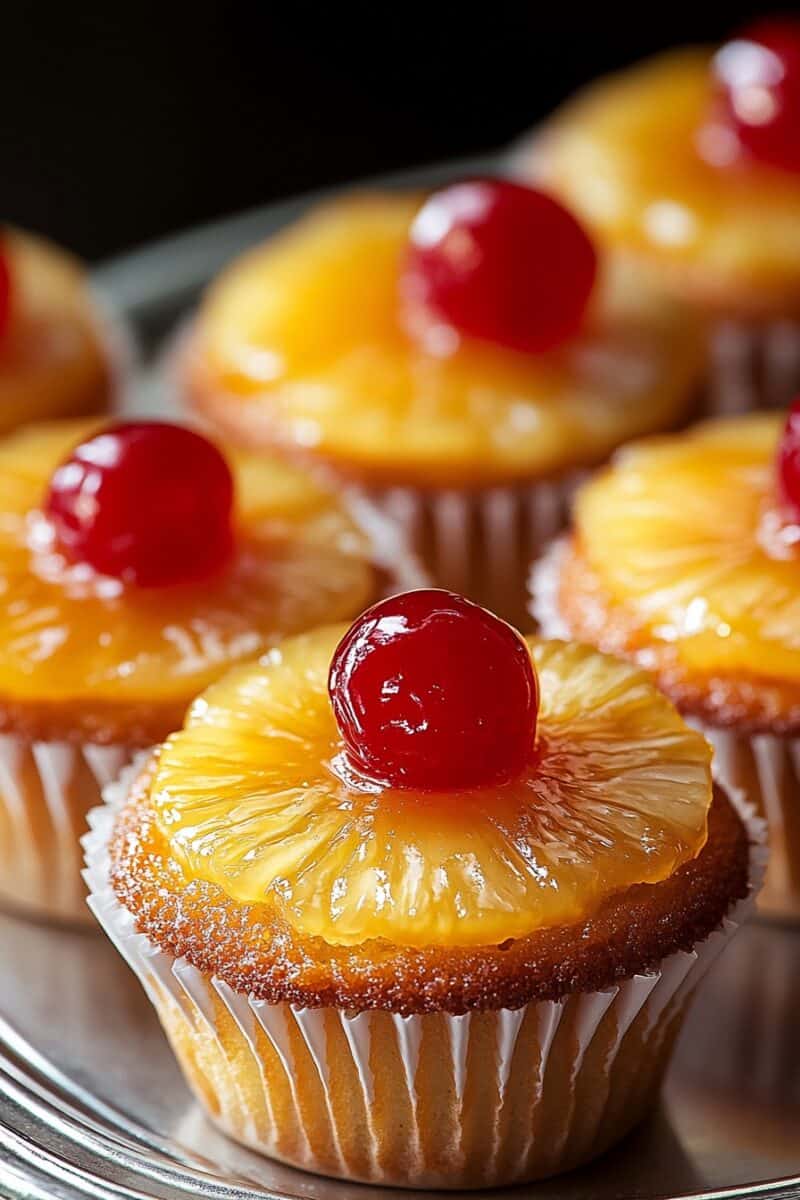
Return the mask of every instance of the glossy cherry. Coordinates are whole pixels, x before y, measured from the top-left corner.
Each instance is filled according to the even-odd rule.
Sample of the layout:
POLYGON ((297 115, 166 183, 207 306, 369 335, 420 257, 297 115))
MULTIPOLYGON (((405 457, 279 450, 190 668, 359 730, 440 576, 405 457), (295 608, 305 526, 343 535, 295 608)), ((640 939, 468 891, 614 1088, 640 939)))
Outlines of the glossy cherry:
POLYGON ((800 397, 798 397, 789 410, 778 450, 777 466, 778 486, 780 496, 789 510, 793 520, 800 521, 800 397))
POLYGON ((735 135, 739 149, 760 162, 789 171, 800 171, 800 21, 789 18, 776 18, 755 23, 721 48, 714 60, 714 70, 720 86, 722 119, 735 135))
POLYGON ((436 349, 447 329, 524 353, 537 353, 553 348, 570 337, 581 325, 596 276, 598 259, 591 241, 574 217, 553 198, 537 190, 507 181, 480 180, 455 184, 431 195, 413 222, 406 258, 401 273, 401 301, 409 331, 430 349, 436 349))
POLYGON ((155 422, 114 424, 80 444, 53 475, 44 507, 53 524, 59 547, 70 560, 89 564, 98 571, 145 588, 198 581, 211 575, 223 566, 232 552, 233 481, 229 467, 219 450, 202 436, 178 425, 155 422))
POLYGON ((329 691, 334 713, 351 762, 369 777, 393 787, 423 790, 462 789, 504 782, 518 775, 533 753, 538 709, 538 687, 529 652, 521 637, 507 623, 463 597, 443 590, 427 589, 397 595, 372 606, 354 624, 336 649, 330 669, 329 691))
POLYGON ((1 240, 0 242, 0 341, 5 334, 9 323, 11 303, 11 277, 7 253, 1 240))

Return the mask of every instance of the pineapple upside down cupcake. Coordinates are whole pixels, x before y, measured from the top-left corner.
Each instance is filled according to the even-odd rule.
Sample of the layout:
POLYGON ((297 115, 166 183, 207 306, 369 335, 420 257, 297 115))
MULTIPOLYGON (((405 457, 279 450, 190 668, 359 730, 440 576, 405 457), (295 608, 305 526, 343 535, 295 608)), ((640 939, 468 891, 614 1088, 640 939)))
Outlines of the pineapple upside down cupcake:
POLYGON ((545 633, 573 637, 633 660, 652 671, 663 690, 704 731, 715 748, 715 767, 726 786, 744 791, 761 809, 769 824, 770 858, 761 904, 772 913, 800 917, 800 408, 795 407, 784 430, 779 415, 761 414, 712 421, 682 435, 647 440, 620 453, 614 464, 580 491, 576 499, 574 531, 534 572, 535 608, 545 633))
POLYGON ((785 19, 760 22, 725 44, 716 54, 700 48, 674 51, 590 86, 551 120, 519 159, 522 175, 534 176, 570 204, 608 252, 634 259, 682 299, 716 321, 712 404, 716 412, 740 411, 764 405, 787 404, 800 378, 800 21, 785 19))
POLYGON ((91 908, 145 986, 193 1091, 212 1118, 237 1140, 292 1165, 348 1179, 415 1187, 490 1187, 560 1172, 601 1153, 640 1120, 653 1100, 690 994, 747 909, 752 882, 750 834, 721 789, 712 788, 709 747, 641 671, 586 648, 522 638, 501 620, 455 594, 425 589, 380 602, 350 627, 332 626, 286 641, 258 662, 236 669, 194 702, 182 729, 108 791, 85 839, 91 908))
POLYGON ((674 426, 688 412, 704 355, 703 332, 684 319, 677 305, 639 287, 628 270, 607 271, 576 219, 546 195, 509 182, 482 180, 454 185, 427 198, 399 193, 352 196, 323 205, 298 224, 235 262, 209 290, 179 358, 179 383, 192 409, 229 437, 302 457, 360 490, 403 525, 436 582, 470 595, 512 620, 524 616, 524 580, 529 556, 563 524, 567 500, 578 475, 631 436, 674 426))
POLYGON ((76 421, 31 426, 0 443, 0 895, 15 905, 63 919, 89 918, 82 881, 79 839, 87 811, 100 800, 100 790, 137 751, 155 744, 180 725, 190 700, 231 664, 264 652, 281 636, 354 614, 381 593, 370 541, 336 498, 292 467, 235 452, 227 456, 200 435, 175 425, 140 422, 106 427, 76 421))
POLYGON ((107 409, 114 390, 115 359, 106 316, 100 313, 79 263, 64 251, 32 235, 15 230, 0 232, 0 435, 30 421, 96 413, 107 409))

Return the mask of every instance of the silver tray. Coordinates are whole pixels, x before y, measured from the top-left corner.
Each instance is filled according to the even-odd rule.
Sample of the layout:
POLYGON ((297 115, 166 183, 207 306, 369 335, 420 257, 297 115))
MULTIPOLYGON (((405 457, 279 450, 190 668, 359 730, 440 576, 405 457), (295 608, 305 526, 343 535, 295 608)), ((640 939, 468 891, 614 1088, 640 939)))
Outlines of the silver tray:
MULTIPOLYGON (((9 915, 0 915, 0 1195, 18 1198, 114 1198, 187 1196, 321 1200, 369 1200, 403 1195, 309 1176, 263 1159, 231 1143, 206 1122, 188 1094, 150 1006, 119 956, 98 932, 51 928, 9 915)), ((666 1083, 661 1110, 617 1149, 583 1170, 524 1189, 539 1200, 626 1200, 682 1197, 800 1199, 800 930, 755 923, 742 932, 707 979, 692 1010, 666 1083)), ((264 208, 157 244, 102 266, 95 281, 134 326, 143 345, 145 361, 134 402, 138 410, 167 411, 168 399, 161 374, 148 366, 209 277, 236 251, 293 218, 310 198, 264 208)), ((395 176, 380 183, 428 183, 493 167, 490 159, 395 176)))

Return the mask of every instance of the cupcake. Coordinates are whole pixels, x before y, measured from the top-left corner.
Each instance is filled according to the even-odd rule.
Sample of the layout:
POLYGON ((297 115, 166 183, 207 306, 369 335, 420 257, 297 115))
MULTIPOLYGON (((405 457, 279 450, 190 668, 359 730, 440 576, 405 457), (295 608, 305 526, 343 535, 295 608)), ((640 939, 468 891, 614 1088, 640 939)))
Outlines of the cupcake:
POLYGON ((334 496, 290 466, 237 453, 227 456, 201 436, 175 425, 135 423, 99 428, 83 421, 28 426, 0 443, 0 897, 16 906, 61 919, 87 918, 79 844, 87 811, 100 800, 100 790, 137 751, 157 743, 180 725, 190 700, 229 666, 268 649, 277 639, 331 619, 351 616, 380 594, 384 575, 373 562, 370 540, 334 496))
POLYGON ((425 589, 380 602, 350 627, 331 626, 287 640, 258 662, 234 670, 193 703, 183 728, 108 790, 84 840, 91 909, 141 980, 202 1108, 230 1135, 257 1151, 308 1170, 358 1181, 420 1188, 498 1186, 562 1172, 597 1155, 623 1136, 651 1107, 685 1008, 699 980, 746 912, 752 887, 751 835, 721 788, 712 788, 709 747, 641 671, 581 646, 520 638, 510 626, 460 596, 425 589))
POLYGON ((340 483, 351 485, 401 523, 437 583, 472 596, 510 619, 524 619, 524 576, 531 554, 564 523, 567 500, 578 476, 631 436, 672 427, 688 412, 705 353, 703 334, 672 301, 641 287, 628 268, 613 272, 598 264, 593 244, 569 212, 542 193, 507 182, 484 180, 452 185, 426 199, 402 193, 349 196, 321 206, 294 227, 236 261, 209 290, 179 355, 178 381, 191 409, 230 438, 304 458, 340 483))
POLYGON ((696 48, 671 52, 590 86, 551 120, 519 158, 520 173, 543 182, 577 212, 608 252, 633 259, 716 324, 712 405, 720 412, 787 403, 800 377, 800 132, 800 22, 790 19, 761 22, 724 45, 717 53, 696 48))
POLYGON ((769 824, 770 860, 761 904, 772 913, 800 917, 800 517, 800 408, 795 407, 787 424, 776 414, 756 414, 704 423, 688 433, 647 440, 624 451, 576 496, 574 531, 534 572, 535 608, 545 633, 569 636, 630 659, 653 672, 662 689, 707 736, 715 748, 716 769, 726 786, 741 790, 758 803, 769 824))
POLYGON ((69 254, 36 237, 10 228, 0 233, 0 434, 4 434, 24 423, 38 420, 96 413, 107 409, 113 390, 114 367, 106 317, 101 316, 80 265, 69 254))

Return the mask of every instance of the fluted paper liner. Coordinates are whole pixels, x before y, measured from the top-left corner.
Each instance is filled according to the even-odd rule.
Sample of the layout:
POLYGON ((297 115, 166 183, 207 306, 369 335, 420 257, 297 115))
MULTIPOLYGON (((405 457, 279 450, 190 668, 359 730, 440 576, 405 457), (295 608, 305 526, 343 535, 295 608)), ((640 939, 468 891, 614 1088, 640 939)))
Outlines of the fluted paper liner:
MULTIPOLYGON (((114 819, 137 769, 135 765, 105 791, 106 804, 89 814, 90 833, 84 837, 89 905, 113 943, 129 963, 155 1007, 188 1082, 209 1115, 232 1137, 269 1156, 311 1171, 354 1180, 399 1186, 456 1188, 505 1185, 564 1171, 604 1151, 638 1122, 654 1101, 686 1004, 699 981, 746 916, 752 899, 735 904, 721 926, 690 953, 679 952, 666 959, 658 970, 626 979, 606 991, 573 994, 557 1002, 536 1002, 515 1010, 405 1016, 377 1009, 360 1012, 267 1003, 235 992, 225 983, 168 954, 136 930, 134 916, 120 904, 110 884, 108 845, 114 819)), ((750 819, 753 846, 751 876, 756 886, 760 824, 750 819)))
POLYGON ((731 729, 717 729, 697 721, 696 723, 714 748, 714 772, 724 786, 742 792, 766 820, 769 855, 764 886, 759 896, 759 910, 782 919, 800 921, 800 739, 766 734, 751 735, 731 729))
POLYGON ((429 573, 434 584, 468 596, 524 629, 526 606, 525 584, 530 563, 567 524, 572 496, 588 472, 575 469, 563 475, 532 482, 474 490, 424 489, 409 487, 367 488, 351 493, 363 497, 398 526, 410 550, 429 573))
POLYGON ((770 322, 759 327, 729 320, 720 324, 711 337, 709 379, 703 411, 703 416, 723 416, 740 414, 762 409, 786 408, 800 389, 800 325, 790 321, 770 322))
POLYGON ((528 581, 528 610, 534 621, 541 636, 552 639, 571 640, 571 634, 560 612, 558 598, 559 582, 563 559, 569 548, 569 540, 565 536, 554 540, 540 559, 529 564, 528 581))
POLYGON ((34 741, 11 734, 0 735, 0 896, 15 907, 70 922, 91 920, 86 904, 86 891, 81 875, 82 857, 79 838, 85 832, 87 813, 102 801, 102 788, 116 777, 132 756, 126 747, 34 741))

